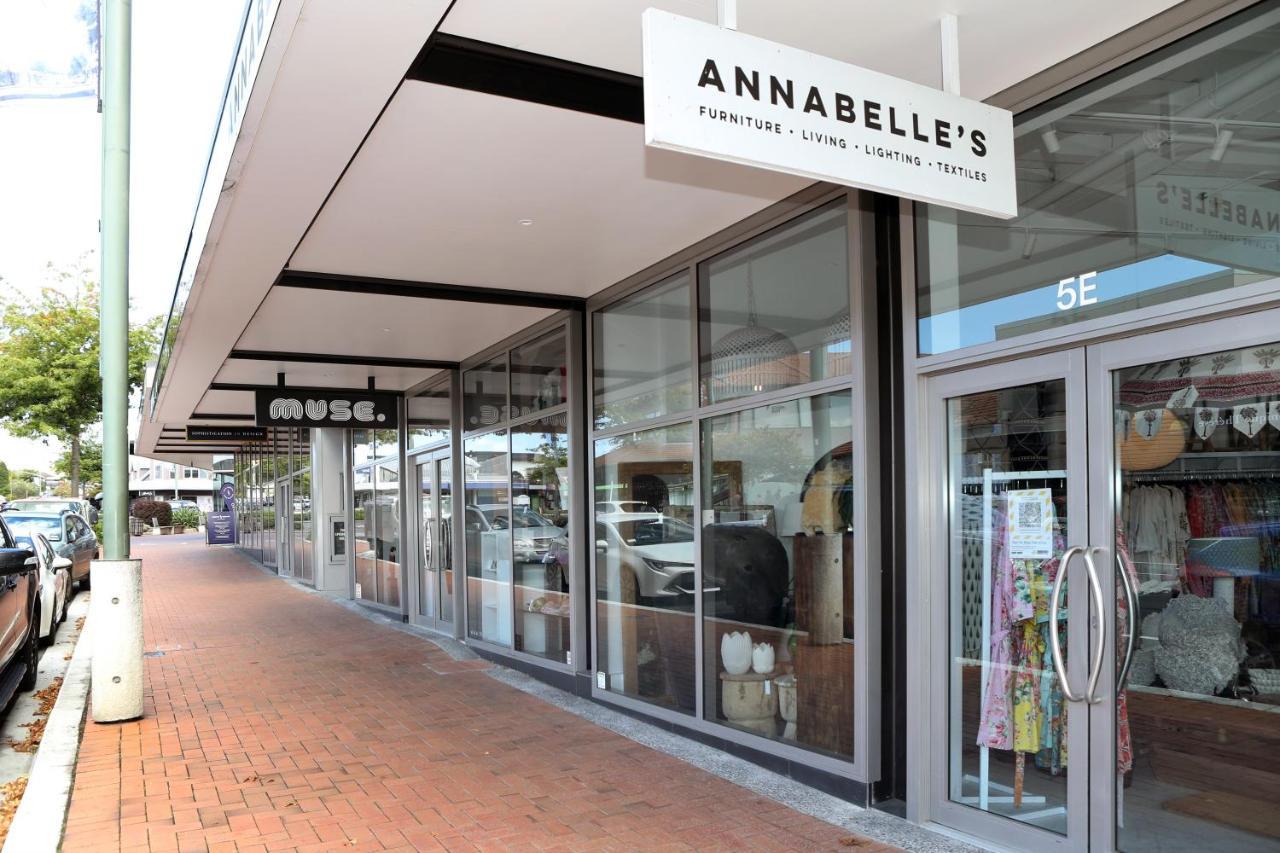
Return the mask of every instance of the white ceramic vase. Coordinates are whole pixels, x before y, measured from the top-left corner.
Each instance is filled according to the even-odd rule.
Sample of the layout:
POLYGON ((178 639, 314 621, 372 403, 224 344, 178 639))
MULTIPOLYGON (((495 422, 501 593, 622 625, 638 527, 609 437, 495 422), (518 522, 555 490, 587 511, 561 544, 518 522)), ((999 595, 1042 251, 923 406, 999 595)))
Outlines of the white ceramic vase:
POLYGON ((751 638, 749 632, 731 632, 722 636, 721 649, 722 661, 726 672, 732 675, 741 675, 749 671, 752 665, 753 652, 751 638))
POLYGON ((752 653, 752 668, 756 673, 764 675, 772 672, 775 665, 775 651, 772 645, 767 643, 761 643, 753 646, 752 653))

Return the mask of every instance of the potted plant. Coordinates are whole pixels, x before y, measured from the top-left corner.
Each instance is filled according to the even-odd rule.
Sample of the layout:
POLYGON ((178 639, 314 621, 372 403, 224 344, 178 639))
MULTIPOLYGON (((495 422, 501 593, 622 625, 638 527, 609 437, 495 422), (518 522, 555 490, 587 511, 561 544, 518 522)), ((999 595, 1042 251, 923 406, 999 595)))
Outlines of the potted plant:
POLYGON ((201 521, 201 515, 199 511, 191 508, 180 508, 172 512, 173 533, 192 532, 198 531, 201 521))

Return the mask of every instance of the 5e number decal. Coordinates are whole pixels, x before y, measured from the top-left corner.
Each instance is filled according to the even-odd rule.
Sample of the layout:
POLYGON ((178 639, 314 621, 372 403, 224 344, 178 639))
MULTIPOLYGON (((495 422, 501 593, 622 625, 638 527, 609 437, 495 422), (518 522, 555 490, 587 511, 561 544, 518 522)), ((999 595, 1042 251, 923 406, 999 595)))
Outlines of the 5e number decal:
POLYGON ((1057 308, 1061 311, 1065 311, 1098 303, 1098 297, 1095 292, 1097 288, 1097 283, 1092 281, 1098 275, 1096 271, 1061 280, 1058 284, 1057 297, 1057 308))

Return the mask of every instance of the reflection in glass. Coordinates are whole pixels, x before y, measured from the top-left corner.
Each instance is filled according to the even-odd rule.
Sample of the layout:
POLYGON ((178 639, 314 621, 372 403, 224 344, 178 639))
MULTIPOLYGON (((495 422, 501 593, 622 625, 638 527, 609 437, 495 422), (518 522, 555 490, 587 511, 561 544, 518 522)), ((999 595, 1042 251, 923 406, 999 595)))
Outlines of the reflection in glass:
POLYGON ((562 662, 570 646, 569 555, 569 496, 567 415, 562 413, 527 422, 513 428, 511 434, 512 494, 512 526, 515 584, 515 649, 562 662))
POLYGON ((1115 815, 1118 849, 1134 853, 1175 850, 1277 850, 1276 793, 1280 788, 1280 519, 1280 343, 1186 357, 1120 370, 1113 374, 1115 455, 1121 497, 1116 509, 1115 552, 1119 557, 1115 590, 1116 669, 1128 659, 1127 679, 1118 689, 1114 758, 1118 792, 1115 815), (1136 608, 1132 610, 1125 579, 1129 579, 1136 608))
POLYGON ((292 477, 292 506, 289 510, 292 518, 291 530, 292 534, 293 559, 292 570, 294 577, 309 583, 314 582, 313 569, 313 548, 311 502, 310 472, 303 472, 292 477))
POLYGON ((468 635, 505 646, 511 646, 512 607, 511 520, 507 436, 505 430, 469 438, 464 443, 465 487, 464 526, 466 547, 468 635))
POLYGON ((400 608, 400 549, 398 463, 393 461, 376 465, 376 490, 373 503, 365 515, 373 514, 374 548, 377 561, 377 602, 391 607, 400 608))
MULTIPOLYGON (((951 696, 949 789, 952 800, 1061 833, 1067 829, 1066 708, 1050 655, 1049 600, 1067 535, 1065 462, 1067 436, 1064 380, 1054 380, 948 400, 948 447, 953 509, 950 543, 951 696)), ((1067 657, 1066 621, 1068 592, 1064 592, 1059 626, 1064 661, 1067 657)))
POLYGON ((355 470, 353 478, 354 524, 351 543, 355 557, 355 598, 370 601, 377 601, 376 573, 377 569, 376 539, 374 530, 376 514, 374 510, 375 502, 375 493, 372 468, 366 467, 355 470))
POLYGON ((594 424, 596 429, 604 429, 685 410, 692 406, 691 348, 692 314, 689 276, 682 274, 624 299, 592 314, 594 376, 593 380, 594 424))
POLYGON ((438 617, 445 622, 452 622, 454 610, 454 579, 453 558, 454 550, 452 524, 453 511, 452 500, 452 460, 443 458, 437 462, 437 486, 439 497, 439 526, 435 541, 439 572, 439 588, 438 593, 439 609, 438 617))
POLYGON ((448 385, 424 391, 415 396, 406 398, 406 409, 408 424, 408 446, 411 450, 444 442, 448 439, 451 421, 451 404, 448 385))
POLYGON ((607 689, 687 713, 695 713, 694 570, 692 426, 685 424, 604 438, 595 442, 595 485, 594 540, 597 586, 598 671, 607 674, 607 689))
POLYGON ((436 510, 436 492, 433 472, 435 465, 434 461, 429 460, 418 465, 419 495, 419 532, 421 577, 419 610, 425 614, 431 614, 431 598, 438 586, 438 549, 439 522, 436 510))
POLYGON ((511 350, 511 370, 512 418, 530 415, 538 411, 558 406, 566 402, 566 339, 563 331, 558 331, 511 350))
POLYGON ((507 389, 507 369, 505 358, 478 366, 463 373, 464 413, 464 430, 470 431, 483 429, 508 419, 507 389))
POLYGON ((781 227, 762 239, 725 253, 704 264, 701 282, 702 403, 711 404, 848 373, 851 367, 848 255, 844 201, 781 227))
POLYGON ((708 718, 751 732, 845 757, 853 754, 853 621, 851 395, 847 391, 722 415, 702 422, 704 642, 704 706, 708 718))
POLYGON ((1159 64, 1143 61, 1037 109, 1017 124, 1015 144, 1019 217, 1007 221, 935 207, 917 220, 919 349, 925 355, 1036 333, 1073 322, 1240 287, 1273 278, 1280 272, 1280 209, 1275 200, 1280 89, 1271 63, 1280 46, 1280 25, 1261 29, 1254 23, 1242 25, 1213 50, 1193 49, 1182 62, 1154 73, 1159 64))

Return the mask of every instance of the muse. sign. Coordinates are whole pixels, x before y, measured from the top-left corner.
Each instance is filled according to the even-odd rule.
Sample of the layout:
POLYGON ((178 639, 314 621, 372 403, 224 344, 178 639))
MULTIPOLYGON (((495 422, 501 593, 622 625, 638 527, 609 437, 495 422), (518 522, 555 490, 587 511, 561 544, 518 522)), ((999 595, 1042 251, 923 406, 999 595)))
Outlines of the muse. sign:
POLYGON ((647 145, 775 170, 1003 218, 1017 216, 1012 120, 1010 111, 755 37, 651 8, 643 12, 645 133, 647 145))
POLYGON ((260 389, 255 392, 256 423, 260 426, 342 427, 382 426, 388 428, 396 428, 396 395, 372 392, 336 392, 304 391, 285 388, 273 389, 260 389))

